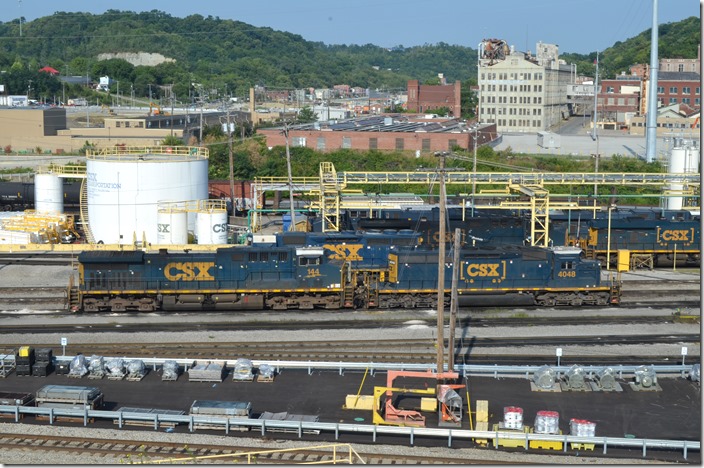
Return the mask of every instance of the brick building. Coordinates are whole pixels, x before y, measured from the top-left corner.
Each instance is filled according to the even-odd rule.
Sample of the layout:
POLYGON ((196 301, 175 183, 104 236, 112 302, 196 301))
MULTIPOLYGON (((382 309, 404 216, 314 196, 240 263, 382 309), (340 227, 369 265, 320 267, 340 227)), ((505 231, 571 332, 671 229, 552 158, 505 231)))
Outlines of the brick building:
MULTIPOLYGON (((340 149, 409 151, 425 153, 440 151, 448 151, 458 147, 469 150, 474 148, 474 136, 476 132, 478 146, 495 143, 499 138, 495 124, 482 124, 478 127, 471 127, 457 119, 415 119, 400 113, 399 115, 373 116, 348 120, 337 123, 316 123, 293 126, 289 130, 289 145, 293 147, 305 147, 324 152, 340 149)), ((286 142, 281 128, 263 128, 256 131, 265 136, 268 147, 284 146, 286 142)))
MULTIPOLYGON (((445 84, 437 85, 423 85, 419 84, 418 80, 409 80, 407 84, 407 109, 411 112, 426 112, 430 110, 446 107, 450 109, 450 115, 457 118, 461 117, 461 81, 456 81, 450 85, 445 84)), ((441 77, 441 82, 445 81, 441 77)))

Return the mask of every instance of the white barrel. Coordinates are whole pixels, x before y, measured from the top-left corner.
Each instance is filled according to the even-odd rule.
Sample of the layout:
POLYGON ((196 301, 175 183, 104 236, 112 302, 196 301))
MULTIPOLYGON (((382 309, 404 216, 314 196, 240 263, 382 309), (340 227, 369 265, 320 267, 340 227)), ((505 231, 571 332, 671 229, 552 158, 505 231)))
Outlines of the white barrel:
POLYGON ((157 243, 161 245, 188 244, 188 222, 187 211, 181 208, 175 207, 159 207, 157 214, 157 243))
POLYGON ((196 221, 196 235, 197 243, 207 245, 227 244, 227 211, 219 209, 212 209, 208 210, 202 210, 197 212, 196 221))
POLYGON ((35 209, 37 213, 63 213, 64 208, 63 197, 63 180, 54 174, 35 174, 35 209))

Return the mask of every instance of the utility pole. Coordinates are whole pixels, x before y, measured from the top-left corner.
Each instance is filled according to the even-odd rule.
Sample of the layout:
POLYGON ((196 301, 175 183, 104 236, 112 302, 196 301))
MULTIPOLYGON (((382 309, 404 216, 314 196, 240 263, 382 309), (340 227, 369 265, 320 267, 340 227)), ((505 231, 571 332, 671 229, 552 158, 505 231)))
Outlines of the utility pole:
MULTIPOLYGON (((171 100, 171 121, 170 123, 171 133, 172 138, 174 134, 173 124, 174 126, 174 95, 173 88, 174 84, 172 83, 170 92, 171 100)), ((228 126, 229 124, 229 111, 228 113, 228 126)), ((232 151, 230 148, 230 152, 232 151)))
POLYGON ((227 111, 227 130, 228 140, 229 162, 229 171, 230 193, 230 197, 232 212, 232 216, 236 215, 235 214, 235 200, 234 177, 234 159, 232 141, 232 131, 230 119, 230 111, 228 106, 227 111))
POLYGON ((474 136, 473 167, 472 190, 472 198, 471 217, 474 217, 475 203, 476 190, 477 164, 477 149, 478 127, 479 123, 477 122, 474 132, 474 136))
POLYGON ((289 227, 289 231, 295 231, 295 217, 293 193, 292 173, 291 166, 291 161, 289 145, 289 132, 288 123, 284 122, 284 131, 286 147, 286 155, 288 178, 289 191, 290 211, 290 216, 291 218, 289 227))
MULTIPOLYGON (((440 181, 439 200, 439 231, 438 276, 437 315, 437 374, 444 373, 444 294, 445 272, 445 258, 446 246, 445 203, 445 158, 448 152, 440 152, 435 155, 439 157, 439 177, 440 181)), ((438 380, 438 385, 440 384, 440 380, 438 380)))
MULTIPOLYGON (((594 86, 594 105, 593 132, 592 137, 596 142, 595 167, 595 176, 598 172, 599 156, 599 141, 597 131, 598 102, 598 85, 599 63, 599 54, 597 50, 596 67, 594 86)), ((598 194, 598 183, 595 182, 594 187, 594 206, 596 206, 597 202, 596 198, 598 194)))
POLYGON ((451 302, 450 306, 451 310, 451 317, 449 323, 448 352, 448 371, 453 373, 454 367, 455 333, 455 327, 458 311, 458 287, 460 264, 460 251, 461 229, 456 227, 454 234, 453 270, 451 296, 451 302))

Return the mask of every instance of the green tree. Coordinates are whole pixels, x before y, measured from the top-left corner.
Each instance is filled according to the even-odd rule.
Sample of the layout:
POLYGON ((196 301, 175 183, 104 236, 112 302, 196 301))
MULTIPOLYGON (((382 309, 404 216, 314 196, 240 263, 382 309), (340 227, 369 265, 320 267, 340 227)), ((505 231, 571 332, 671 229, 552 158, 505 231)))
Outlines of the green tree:
POLYGON ((309 123, 317 121, 318 115, 308 106, 304 106, 297 115, 296 120, 297 123, 309 123))

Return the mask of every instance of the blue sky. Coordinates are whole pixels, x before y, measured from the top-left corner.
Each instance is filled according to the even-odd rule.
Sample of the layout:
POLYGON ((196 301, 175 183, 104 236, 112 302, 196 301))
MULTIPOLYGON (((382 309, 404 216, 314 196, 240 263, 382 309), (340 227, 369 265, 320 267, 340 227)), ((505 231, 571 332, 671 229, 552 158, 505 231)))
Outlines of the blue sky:
MULTIPOLYGON (((194 14, 237 20, 250 24, 298 34, 307 40, 332 44, 372 44, 384 47, 421 45, 442 42, 475 48, 483 38, 501 38, 521 51, 534 50, 536 42, 559 44, 560 52, 587 53, 604 49, 650 28, 652 20, 652 0, 461 0, 457 2, 435 2, 431 0, 261 0, 257 1, 189 0, 151 1, 123 0, 119 2, 100 0, 4 0, 0 15, 0 21, 7 22, 22 16, 27 20, 50 15, 56 11, 102 13, 109 9, 132 11, 161 10, 179 18, 194 14)), ((700 14, 700 3, 696 0, 659 0, 658 23, 674 22, 700 14)))

